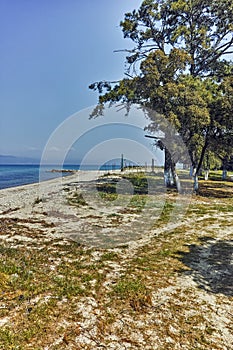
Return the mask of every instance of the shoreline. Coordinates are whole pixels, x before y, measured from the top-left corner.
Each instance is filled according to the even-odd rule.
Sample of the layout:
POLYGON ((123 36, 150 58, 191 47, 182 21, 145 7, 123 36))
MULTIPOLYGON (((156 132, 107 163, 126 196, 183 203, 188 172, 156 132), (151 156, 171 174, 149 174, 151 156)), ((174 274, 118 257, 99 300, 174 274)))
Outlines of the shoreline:
MULTIPOLYGON (((74 164, 62 165, 64 166, 53 164, 46 165, 34 164, 0 164, 0 191, 8 188, 12 188, 24 186, 38 183, 42 181, 52 180, 60 177, 61 176, 68 176, 76 173, 80 171, 104 171, 109 170, 104 168, 103 169, 96 165, 91 165, 83 166, 74 164)), ((113 169, 109 169, 110 171, 113 169)))
MULTIPOLYGON (((119 246, 123 244, 137 245, 140 239, 140 245, 152 235, 148 230, 148 225, 151 220, 150 214, 157 216, 157 209, 151 207, 148 211, 146 207, 141 211, 137 211, 137 207, 131 209, 127 207, 131 199, 131 195, 124 197, 119 197, 119 200, 111 200, 102 198, 96 186, 96 180, 101 181, 101 176, 108 174, 121 174, 120 170, 111 171, 79 170, 74 174, 37 183, 8 188, 0 190, 0 219, 8 219, 23 223, 26 221, 28 226, 43 231, 46 236, 51 240, 58 238, 67 238, 84 245, 102 248, 119 246)), ((158 196, 156 200, 163 202, 158 196)))
MULTIPOLYGON (((61 216, 68 215, 71 211, 73 216, 74 209, 65 205, 66 201, 67 193, 64 189, 69 188, 71 192, 76 190, 84 184, 88 184, 96 180, 103 175, 106 174, 106 171, 84 170, 80 170, 67 176, 62 176, 30 184, 23 185, 1 189, 0 192, 0 218, 7 214, 8 217, 11 217, 13 212, 14 217, 27 219, 32 217, 40 219, 44 217, 44 212, 53 213, 62 213, 61 216)), ((53 220, 53 215, 49 214, 48 217, 49 221, 53 220)))
MULTIPOLYGON (((84 172, 89 172, 94 173, 92 172, 109 173, 116 173, 120 171, 120 167, 105 167, 107 168, 102 167, 98 168, 98 166, 93 165, 94 168, 92 168, 92 165, 88 165, 86 169, 81 167, 76 169, 74 164, 69 166, 73 168, 68 169, 64 168, 60 168, 56 169, 56 165, 49 165, 49 169, 47 165, 41 168, 43 171, 41 172, 39 163, 34 165, 34 164, 30 165, 26 164, 0 164, 0 166, 7 166, 5 167, 11 166, 15 167, 20 166, 28 166, 37 167, 39 171, 34 178, 29 179, 30 182, 27 181, 24 174, 17 175, 17 171, 16 174, 15 183, 11 183, 11 179, 7 180, 7 175, 4 175, 4 172, 0 174, 3 175, 3 180, 0 176, 0 191, 11 188, 17 188, 23 186, 33 185, 41 182, 53 180, 61 177, 65 177, 84 172), (46 174, 51 174, 52 177, 45 176, 46 174), (21 181, 25 181, 25 183, 21 183, 21 181)), ((124 172, 133 171, 143 171, 150 172, 150 165, 146 168, 143 166, 139 166, 135 167, 128 167, 124 168, 124 172)))
MULTIPOLYGON (((32 187, 41 185, 48 182, 56 182, 56 180, 60 182, 62 178, 63 179, 70 179, 72 175, 73 176, 88 174, 89 172, 93 174, 96 173, 101 173, 101 175, 112 172, 112 170, 72 170, 60 169, 62 170, 50 169, 52 170, 48 170, 48 172, 56 173, 60 173, 62 175, 53 178, 42 180, 39 179, 39 181, 33 182, 30 183, 17 185, 3 188, 0 188, 0 194, 5 191, 10 190, 14 190, 27 188, 31 186, 32 187), (62 173, 67 173, 67 175, 63 176, 62 173)), ((117 169, 113 171, 115 172, 120 171, 117 169)), ((90 178, 90 176, 87 177, 90 178)), ((88 178, 87 181, 89 181, 88 178)))

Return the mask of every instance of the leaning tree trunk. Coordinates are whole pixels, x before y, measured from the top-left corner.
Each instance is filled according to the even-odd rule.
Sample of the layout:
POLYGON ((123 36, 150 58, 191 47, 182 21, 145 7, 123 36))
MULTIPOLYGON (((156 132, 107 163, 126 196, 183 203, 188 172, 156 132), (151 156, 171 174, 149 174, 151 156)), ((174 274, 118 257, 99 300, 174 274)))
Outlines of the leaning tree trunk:
POLYGON ((198 193, 199 189, 198 177, 202 166, 206 150, 207 150, 208 144, 208 139, 206 138, 204 146, 203 146, 199 161, 195 172, 194 175, 194 192, 198 193))
POLYGON ((193 182, 194 180, 193 186, 194 192, 198 192, 199 183, 198 182, 198 176, 197 169, 195 165, 191 165, 190 172, 190 176, 193 177, 193 182))

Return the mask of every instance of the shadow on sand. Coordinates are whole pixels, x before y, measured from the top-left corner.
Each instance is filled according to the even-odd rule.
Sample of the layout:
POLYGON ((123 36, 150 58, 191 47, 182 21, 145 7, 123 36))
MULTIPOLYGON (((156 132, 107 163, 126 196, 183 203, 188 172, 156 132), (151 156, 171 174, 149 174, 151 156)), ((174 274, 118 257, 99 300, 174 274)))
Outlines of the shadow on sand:
POLYGON ((200 288, 213 293, 221 293, 227 296, 233 296, 233 240, 214 240, 214 238, 208 237, 200 238, 200 245, 189 245, 189 253, 179 252, 180 260, 191 270, 179 271, 188 275, 191 275, 200 288))

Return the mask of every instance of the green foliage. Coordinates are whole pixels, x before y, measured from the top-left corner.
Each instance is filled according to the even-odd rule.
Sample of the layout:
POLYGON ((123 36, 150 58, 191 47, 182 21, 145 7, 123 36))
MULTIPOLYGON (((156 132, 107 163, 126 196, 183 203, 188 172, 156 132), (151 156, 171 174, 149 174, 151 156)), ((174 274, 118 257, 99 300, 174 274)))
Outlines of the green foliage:
POLYGON ((233 29, 232 22, 233 6, 231 1, 224 1, 180 0, 170 0, 152 1, 143 1, 138 11, 134 11, 125 15, 125 19, 120 24, 122 28, 125 38, 130 38, 136 46, 131 55, 127 57, 129 63, 135 62, 146 53, 160 49, 166 54, 168 47, 183 49, 190 56, 190 60, 186 62, 191 74, 196 76, 211 69, 216 68, 220 56, 229 50, 233 42, 231 35, 233 29))
POLYGON ((68 201, 69 204, 75 206, 86 206, 87 204, 82 194, 76 191, 77 192, 73 193, 67 197, 68 201))
MULTIPOLYGON (((134 46, 126 58, 128 65, 127 73, 130 78, 125 78, 114 84, 103 82, 94 83, 89 87, 102 93, 99 99, 101 114, 105 102, 117 102, 138 103, 154 110, 173 125, 182 137, 188 149, 190 158, 193 165, 199 171, 206 156, 206 152, 210 152, 221 159, 232 153, 233 145, 233 85, 232 81, 233 63, 225 59, 225 55, 233 52, 233 4, 231 0, 224 1, 210 0, 144 0, 138 10, 126 13, 124 19, 120 24, 125 38, 130 38, 134 46)), ((163 123, 159 122, 155 125, 152 117, 152 124, 146 126, 150 131, 159 129, 165 132, 165 139, 168 131, 166 126, 163 130, 163 123)), ((98 109, 94 112, 98 114, 98 109)), ((166 145, 162 145, 163 150, 166 145)))

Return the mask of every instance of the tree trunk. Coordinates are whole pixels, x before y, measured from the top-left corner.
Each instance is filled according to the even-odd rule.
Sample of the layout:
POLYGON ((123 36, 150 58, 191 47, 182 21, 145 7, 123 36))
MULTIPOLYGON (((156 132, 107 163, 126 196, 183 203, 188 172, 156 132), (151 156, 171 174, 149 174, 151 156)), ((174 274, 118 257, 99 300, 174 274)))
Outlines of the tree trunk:
POLYGON ((165 146, 164 150, 165 154, 164 169, 164 179, 165 185, 166 187, 170 187, 171 185, 170 180, 170 176, 171 160, 171 156, 167 148, 165 146))
POLYGON ((175 164, 172 160, 171 155, 168 149, 165 146, 164 151, 165 149, 165 155, 164 172, 164 179, 165 185, 166 187, 170 187, 174 185, 175 183, 175 164))
POLYGON ((204 171, 206 172, 205 173, 204 177, 206 181, 208 180, 209 176, 209 169, 208 169, 204 171))
POLYGON ((206 161, 204 171, 204 177, 205 181, 207 181, 209 177, 210 167, 209 157, 209 153, 207 151, 206 157, 206 161))
POLYGON ((196 165, 191 165, 190 168, 190 174, 189 172, 190 177, 194 177, 194 176, 196 173, 196 165))
POLYGON ((201 155, 197 166, 196 173, 197 174, 199 175, 201 169, 205 154, 208 144, 207 139, 205 143, 205 144, 202 149, 201 155))
POLYGON ((165 154, 164 173, 164 177, 165 185, 166 187, 170 187, 174 186, 178 189, 177 185, 177 181, 178 177, 176 173, 176 165, 174 161, 172 159, 171 154, 167 148, 165 146, 164 151, 165 149, 165 154))
POLYGON ((176 165, 171 159, 171 172, 173 185, 177 186, 175 185, 177 185, 176 181, 177 177, 176 170, 176 165))
POLYGON ((199 189, 198 179, 198 175, 197 172, 194 176, 194 191, 197 193, 199 189))
POLYGON ((224 180, 224 182, 227 178, 227 168, 228 158, 227 156, 223 158, 222 163, 222 180, 224 180))
POLYGON ((177 174, 175 174, 175 182, 177 190, 179 193, 181 190, 181 185, 180 180, 177 174))
POLYGON ((208 146, 208 142, 207 138, 206 138, 204 146, 203 146, 200 158, 195 172, 194 175, 194 191, 197 193, 199 189, 198 178, 199 173, 201 169, 205 154, 206 150, 208 146))

